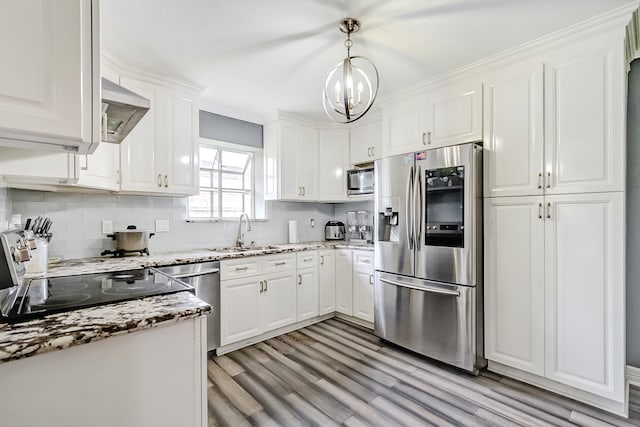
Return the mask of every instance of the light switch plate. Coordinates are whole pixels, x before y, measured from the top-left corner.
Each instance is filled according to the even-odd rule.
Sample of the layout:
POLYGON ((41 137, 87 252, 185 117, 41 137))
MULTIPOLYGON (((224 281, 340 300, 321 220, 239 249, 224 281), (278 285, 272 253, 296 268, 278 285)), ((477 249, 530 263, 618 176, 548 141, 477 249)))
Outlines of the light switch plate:
POLYGON ((170 231, 170 221, 165 219, 157 219, 155 222, 155 226, 156 232, 166 232, 170 231))
POLYGON ((112 234, 113 232, 113 221, 109 220, 103 220, 102 223, 102 234, 112 234))

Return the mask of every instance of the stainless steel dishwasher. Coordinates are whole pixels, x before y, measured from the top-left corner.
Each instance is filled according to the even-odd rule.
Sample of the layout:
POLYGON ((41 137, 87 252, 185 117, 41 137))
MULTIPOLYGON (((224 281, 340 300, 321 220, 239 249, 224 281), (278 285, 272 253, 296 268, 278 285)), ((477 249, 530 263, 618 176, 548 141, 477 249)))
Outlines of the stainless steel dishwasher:
POLYGON ((220 345, 220 265, 219 261, 210 261, 197 263, 159 267, 157 269, 170 276, 186 283, 194 288, 196 296, 209 304, 213 307, 213 312, 207 317, 207 350, 210 351, 217 349, 220 345))

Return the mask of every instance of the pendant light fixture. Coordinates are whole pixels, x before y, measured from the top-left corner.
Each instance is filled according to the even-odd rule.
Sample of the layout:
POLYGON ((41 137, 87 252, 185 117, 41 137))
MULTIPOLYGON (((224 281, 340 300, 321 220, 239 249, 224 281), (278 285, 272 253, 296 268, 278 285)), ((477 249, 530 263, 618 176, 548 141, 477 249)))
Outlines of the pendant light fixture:
POLYGON ((379 86, 378 72, 374 64, 367 58, 360 56, 351 56, 350 50, 353 45, 351 34, 357 32, 360 28, 360 21, 353 18, 347 18, 340 23, 340 30, 348 36, 344 44, 347 49, 347 57, 339 63, 330 71, 325 80, 323 92, 323 105, 326 113, 332 120, 342 123, 350 123, 356 121, 368 112, 376 98, 379 86))

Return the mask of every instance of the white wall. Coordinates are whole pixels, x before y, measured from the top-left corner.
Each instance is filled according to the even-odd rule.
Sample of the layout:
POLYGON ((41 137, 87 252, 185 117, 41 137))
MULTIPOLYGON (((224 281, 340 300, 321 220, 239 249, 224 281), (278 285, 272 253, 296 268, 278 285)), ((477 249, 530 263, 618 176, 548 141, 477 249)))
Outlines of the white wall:
MULTIPOLYGON (((141 229, 155 231, 155 219, 166 219, 170 220, 170 232, 154 235, 150 241, 150 252, 157 252, 201 248, 209 248, 235 245, 237 221, 186 223, 186 198, 128 196, 45 192, 8 189, 8 198, 3 196, 5 190, 0 187, 0 221, 2 217, 2 205, 10 201, 11 213, 21 213, 23 224, 27 217, 47 216, 53 220, 52 232, 53 238, 49 248, 49 256, 71 259, 98 256, 103 249, 114 249, 114 243, 101 234, 101 220, 113 220, 115 230, 121 230, 132 224, 141 229)), ((317 203, 267 202, 267 220, 252 223, 253 230, 245 235, 246 244, 255 241, 257 245, 286 243, 288 238, 288 219, 298 220, 298 233, 301 241, 315 241, 324 239, 324 224, 334 216, 334 205, 317 203), (309 225, 312 217, 317 225, 313 228, 309 225)))
POLYGON ((7 190, 4 181, 2 177, 0 177, 0 231, 3 231, 7 229, 11 211, 11 202, 7 195, 7 190))

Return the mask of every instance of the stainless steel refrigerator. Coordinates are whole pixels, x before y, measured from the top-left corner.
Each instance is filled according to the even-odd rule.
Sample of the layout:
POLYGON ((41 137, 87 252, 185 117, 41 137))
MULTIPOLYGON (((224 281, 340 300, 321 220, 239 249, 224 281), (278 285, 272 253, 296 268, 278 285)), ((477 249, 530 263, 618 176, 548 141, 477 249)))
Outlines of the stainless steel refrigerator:
POLYGON ((375 161, 375 208, 375 255, 376 259, 374 328, 376 336, 424 355, 475 373, 486 364, 483 354, 482 283, 482 146, 472 143, 395 156, 375 161))

